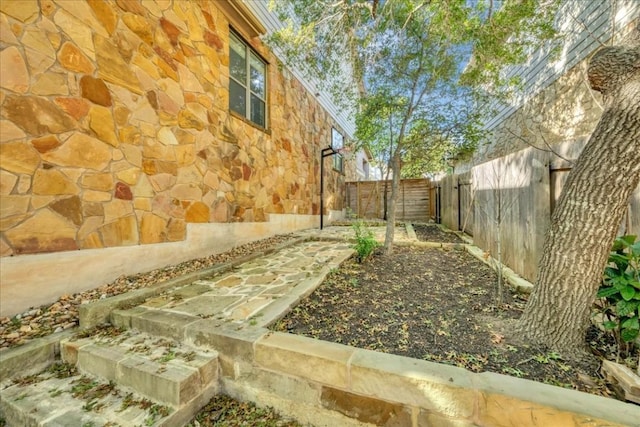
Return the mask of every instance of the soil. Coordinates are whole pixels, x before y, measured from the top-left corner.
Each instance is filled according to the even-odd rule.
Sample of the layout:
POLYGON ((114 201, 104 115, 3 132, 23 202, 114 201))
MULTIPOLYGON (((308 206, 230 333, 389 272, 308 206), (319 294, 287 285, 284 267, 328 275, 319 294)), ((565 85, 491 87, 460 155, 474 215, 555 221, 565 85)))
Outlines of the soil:
MULTIPOLYGON (((544 348, 512 342, 504 331, 523 311, 528 296, 516 293, 505 286, 502 305, 497 304, 497 276, 491 268, 463 250, 446 250, 435 248, 395 247, 392 256, 383 256, 379 251, 362 264, 350 259, 339 269, 332 272, 317 290, 274 325, 272 329, 367 349, 462 367, 474 372, 490 371, 611 397, 613 393, 599 374, 599 363, 596 357, 586 361, 576 361, 544 348)), ((611 354, 613 347, 595 327, 590 334, 589 343, 599 354, 611 354)), ((431 240, 452 237, 433 226, 415 228, 431 240)))
POLYGON ((418 240, 423 241, 435 242, 450 243, 466 243, 461 239, 455 234, 451 232, 447 232, 443 231, 438 227, 434 225, 417 224, 413 224, 413 227, 416 233, 418 240))

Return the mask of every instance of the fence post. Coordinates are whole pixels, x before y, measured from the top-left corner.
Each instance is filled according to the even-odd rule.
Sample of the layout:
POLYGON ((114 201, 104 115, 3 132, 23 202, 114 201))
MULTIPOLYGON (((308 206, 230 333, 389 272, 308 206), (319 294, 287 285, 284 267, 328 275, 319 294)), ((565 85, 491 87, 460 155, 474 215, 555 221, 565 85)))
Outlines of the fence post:
POLYGON ((356 209, 357 217, 360 218, 361 218, 361 214, 360 209, 361 208, 360 203, 360 182, 359 180, 356 184, 356 209))

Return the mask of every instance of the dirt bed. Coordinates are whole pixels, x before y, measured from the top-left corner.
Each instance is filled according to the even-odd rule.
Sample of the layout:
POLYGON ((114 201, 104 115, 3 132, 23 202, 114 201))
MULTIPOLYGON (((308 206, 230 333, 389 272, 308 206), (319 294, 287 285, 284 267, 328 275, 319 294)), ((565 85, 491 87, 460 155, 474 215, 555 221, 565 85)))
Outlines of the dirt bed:
POLYGON ((413 227, 416 233, 418 240, 423 241, 445 243, 466 243, 452 232, 445 232, 435 225, 417 224, 413 224, 413 227))
MULTIPOLYGON (((506 339, 502 327, 520 316, 527 297, 505 290, 503 294, 503 305, 497 306, 496 275, 492 269, 465 251, 409 247, 396 247, 392 256, 383 256, 378 253, 361 265, 351 260, 344 263, 340 269, 331 273, 320 287, 288 315, 272 327, 272 329, 373 350, 458 366, 474 372, 491 371, 603 395, 611 395, 599 374, 597 361, 581 362, 566 360, 560 355, 546 349, 524 344, 516 344, 506 339)), ((592 344, 602 346, 598 338, 594 336, 592 344)))

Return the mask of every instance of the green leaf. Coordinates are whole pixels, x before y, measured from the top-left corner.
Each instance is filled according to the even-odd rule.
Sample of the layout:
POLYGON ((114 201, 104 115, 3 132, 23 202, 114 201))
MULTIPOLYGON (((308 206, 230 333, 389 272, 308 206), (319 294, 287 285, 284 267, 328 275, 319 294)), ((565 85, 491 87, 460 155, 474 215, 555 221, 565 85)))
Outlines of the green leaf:
POLYGON ((638 336, 640 332, 640 330, 636 329, 623 329, 621 332, 621 337, 623 341, 628 342, 634 341, 638 336))
POLYGON ((611 330, 616 329, 618 325, 617 322, 613 321, 606 321, 602 323, 604 324, 603 325, 606 330, 611 330))
POLYGON ((597 297, 600 298, 606 298, 618 293, 619 293, 619 290, 613 287, 602 287, 598 290, 597 297))
POLYGON ((609 256, 609 262, 613 262, 617 265, 620 270, 625 270, 627 265, 628 265, 628 257, 625 255, 617 253, 611 253, 609 256), (625 266, 622 269, 621 266, 625 266))
POLYGON ((637 236, 635 235, 624 235, 626 236, 622 236, 617 239, 618 240, 622 243, 623 246, 631 246, 633 245, 635 241, 637 236))
POLYGON ((618 276, 620 274, 618 268, 606 267, 604 273, 606 277, 611 278, 618 276))
POLYGON ((621 325, 622 328, 631 329, 640 329, 640 321, 638 317, 633 317, 624 321, 621 325))
POLYGON ((633 299, 636 294, 636 290, 634 287, 627 285, 627 286, 619 290, 624 300, 629 301, 633 299))
POLYGON ((629 301, 621 300, 616 304, 616 308, 618 316, 623 317, 633 314, 640 303, 637 301, 629 301))
POLYGON ((621 290, 627 286, 628 282, 627 278, 623 276, 619 276, 610 280, 611 283, 614 287, 620 291, 621 290))

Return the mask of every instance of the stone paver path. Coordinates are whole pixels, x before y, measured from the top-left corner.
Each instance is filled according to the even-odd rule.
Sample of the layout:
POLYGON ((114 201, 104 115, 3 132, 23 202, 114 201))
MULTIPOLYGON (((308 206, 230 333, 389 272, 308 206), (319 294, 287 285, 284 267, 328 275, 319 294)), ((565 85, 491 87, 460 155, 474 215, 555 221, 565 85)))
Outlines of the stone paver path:
POLYGON ((346 242, 310 241, 301 243, 241 264, 231 272, 208 279, 198 280, 189 285, 166 293, 158 297, 149 300, 140 306, 149 310, 159 310, 168 312, 215 319, 226 322, 242 323, 249 321, 260 312, 292 292, 301 293, 315 289, 325 276, 327 267, 337 267, 354 252, 346 242))
MULTIPOLYGON (((93 303, 98 311, 104 310, 113 325, 127 330, 108 338, 93 336, 80 339, 65 339, 60 344, 61 360, 77 368, 81 376, 81 384, 89 398, 78 396, 78 374, 70 378, 58 378, 45 371, 40 379, 27 385, 13 385, 7 380, 0 387, 0 417, 10 425, 58 426, 105 425, 135 426, 140 425, 167 426, 182 425, 218 391, 219 350, 224 349, 226 337, 230 330, 250 343, 265 333, 263 328, 284 315, 320 285, 332 268, 337 268, 354 253, 352 240, 355 232, 349 227, 328 227, 323 230, 306 230, 296 234, 302 238, 295 243, 220 269, 202 272, 191 281, 182 280, 180 286, 171 287, 166 285, 142 298, 139 290, 105 301, 93 303), (110 390, 102 397, 93 397, 94 390, 106 390, 110 390)), ((15 367, 13 375, 20 375, 29 369, 29 357, 18 347, 13 357, 6 351, 2 362, 15 367)), ((396 241, 410 240, 404 227, 396 227, 396 241)), ((91 326, 96 318, 87 313, 85 321, 81 310, 81 326, 91 326)), ((384 239, 385 227, 371 227, 380 242, 384 239)))

